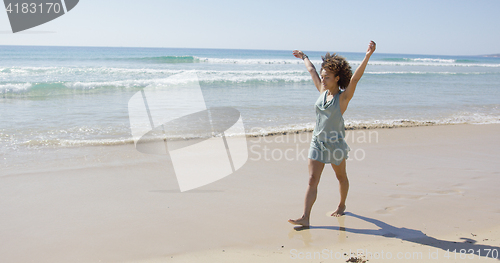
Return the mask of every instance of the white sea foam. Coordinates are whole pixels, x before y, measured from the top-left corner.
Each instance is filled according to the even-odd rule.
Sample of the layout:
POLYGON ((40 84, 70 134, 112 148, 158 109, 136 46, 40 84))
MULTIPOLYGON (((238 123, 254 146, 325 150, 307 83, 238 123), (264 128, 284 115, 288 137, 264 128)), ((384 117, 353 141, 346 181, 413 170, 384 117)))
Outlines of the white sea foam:
MULTIPOLYGON (((206 62, 206 63, 221 64, 301 64, 305 63, 302 60, 298 59, 270 59, 266 58, 258 59, 247 59, 225 58, 200 58, 200 60, 206 62)), ((321 60, 311 60, 311 62, 316 63, 321 63, 321 60)))
MULTIPOLYGON (((371 60, 368 65, 397 66, 442 66, 465 67, 500 67, 500 64, 496 63, 490 63, 492 64, 485 63, 461 62, 455 59, 420 58, 404 59, 393 61, 389 61, 371 60)), ((200 58, 200 61, 216 64, 300 64, 300 65, 304 63, 301 59, 253 59, 211 58, 200 58)), ((320 59, 314 59, 310 58, 311 62, 316 65, 320 65, 323 61, 320 59)), ((360 65, 362 61, 356 60, 349 60, 350 65, 360 65)))
MULTIPOLYGON (((74 128, 66 132, 58 131, 58 133, 73 133, 72 138, 60 138, 49 132, 38 131, 34 130, 35 134, 31 134, 29 139, 23 139, 1 133, 0 144, 7 149, 16 149, 20 147, 36 148, 43 147, 69 147, 92 146, 106 146, 128 144, 133 144, 134 140, 128 134, 128 130, 113 130, 114 138, 109 138, 109 131, 104 133, 107 138, 99 138, 103 136, 99 129, 88 127, 74 128), (75 134, 78 130, 82 134, 75 134), (89 129, 92 135, 89 135, 89 129), (83 137, 91 137, 86 139, 83 137)), ((484 113, 458 113, 447 118, 422 120, 416 119, 395 119, 373 120, 346 120, 345 125, 347 130, 408 127, 436 125, 465 124, 496 124, 500 123, 500 116, 484 113)), ((314 129, 315 123, 300 123, 274 126, 250 127, 246 127, 245 134, 224 134, 227 136, 241 136, 254 137, 284 134, 310 132, 314 129)), ((173 136, 165 137, 162 135, 152 140, 164 139, 171 140, 200 139, 202 135, 190 134, 183 134, 183 136, 173 136)))
MULTIPOLYGON (((310 77, 307 72, 301 71, 196 71, 200 82, 205 83, 224 82, 229 83, 262 82, 296 82, 309 81, 310 77)), ((137 79, 108 81, 89 81, 67 82, 63 84, 67 87, 74 89, 94 89, 100 87, 123 87, 127 88, 134 87, 159 86, 164 86, 170 84, 175 84, 183 81, 172 78, 154 78, 152 79, 137 79)))
POLYGON ((406 59, 410 61, 422 62, 426 62, 443 63, 454 63, 458 60, 452 59, 445 59, 427 58, 416 58, 412 59, 406 59))
MULTIPOLYGON (((389 66, 417 66, 440 67, 477 67, 496 68, 500 67, 500 64, 496 64, 492 63, 491 64, 481 63, 456 63, 428 62, 422 61, 424 62, 414 61, 410 62, 402 61, 374 61, 369 61, 368 65, 389 66)), ((352 65, 360 65, 362 61, 348 61, 352 65)))
POLYGON ((9 92, 16 93, 28 90, 32 85, 32 84, 28 82, 26 83, 14 83, 0 84, 0 91, 1 93, 5 93, 9 92))
POLYGON ((483 75, 490 74, 492 73, 484 72, 452 72, 424 71, 366 71, 365 74, 380 75, 401 75, 405 74, 412 75, 412 74, 417 75, 483 75))
MULTIPOLYGON (((165 78, 169 76, 183 72, 185 70, 179 69, 137 68, 97 67, 4 67, 0 69, 0 76, 8 80, 17 77, 24 77, 67 76, 70 78, 77 78, 81 76, 85 78, 95 78, 99 79, 108 78, 128 78, 126 77, 142 78, 150 76, 155 76, 165 78)), ((480 63, 458 62, 454 59, 415 58, 398 61, 389 61, 371 60, 368 65, 379 66, 383 66, 412 67, 417 66, 440 67, 461 67, 496 68, 500 67, 500 63, 480 63)), ((203 63, 222 64, 264 65, 267 64, 291 64, 302 65, 304 61, 297 59, 247 59, 215 58, 199 58, 203 63)), ((279 71, 270 71, 266 70, 258 71, 237 71, 233 72, 229 71, 208 71, 198 70, 199 74, 214 74, 229 75, 233 73, 240 74, 266 75, 279 73, 279 71)), ((361 64, 361 61, 351 59, 350 64, 354 66, 361 64)), ((322 61, 313 59, 312 61, 318 68, 322 61)), ((419 72, 412 70, 402 70, 399 72, 419 72)), ((299 74, 304 72, 303 69, 299 74)))
POLYGON ((28 76, 49 75, 58 75, 62 76, 69 75, 83 75, 87 74, 110 75, 117 75, 124 74, 122 75, 133 74, 163 74, 170 75, 177 74, 183 72, 183 70, 162 69, 140 68, 126 68, 104 67, 10 67, 6 68, 0 68, 0 76, 23 76, 30 75, 28 76))
MULTIPOLYGON (((184 72, 180 70, 173 71, 169 70, 148 70, 149 73, 154 74, 152 78, 145 78, 142 76, 135 77, 125 73, 129 71, 137 73, 142 70, 118 70, 113 72, 123 74, 123 77, 114 76, 111 81, 96 81, 88 80, 74 81, 38 82, 14 83, 0 84, 0 92, 7 93, 16 93, 27 92, 36 84, 48 84, 44 89, 47 93, 51 85, 58 87, 62 85, 70 89, 77 90, 91 90, 99 88, 113 87, 122 88, 139 88, 157 86, 167 86, 170 84, 175 84, 182 80, 167 77, 175 73, 184 72), (165 75, 161 77, 157 74, 165 75), (123 80, 115 80, 120 78, 123 80)), ((237 71, 233 70, 227 71, 203 70, 197 70, 197 74, 201 83, 237 83, 258 82, 262 83, 285 82, 296 83, 300 82, 311 81, 311 77, 307 71, 301 70, 243 70, 237 71)), ((366 74, 377 75, 401 75, 405 74, 412 75, 472 75, 495 74, 486 72, 453 72, 447 71, 443 72, 433 71, 403 71, 367 71, 366 74)), ((103 69, 105 71, 110 72, 114 69, 103 69)), ((60 89, 53 92, 65 92, 60 89)))

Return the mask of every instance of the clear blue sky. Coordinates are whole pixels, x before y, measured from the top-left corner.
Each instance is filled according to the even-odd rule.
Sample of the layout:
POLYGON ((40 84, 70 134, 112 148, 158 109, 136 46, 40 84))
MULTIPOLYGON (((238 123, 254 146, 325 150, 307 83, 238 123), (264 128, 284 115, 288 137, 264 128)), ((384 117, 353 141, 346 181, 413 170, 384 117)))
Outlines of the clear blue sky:
POLYGON ((370 39, 377 41, 379 53, 435 54, 448 55, 471 55, 500 53, 500 41, 498 13, 500 9, 500 0, 463 0, 375 1, 364 0, 322 1, 318 0, 302 1, 280 1, 264 0, 244 1, 234 0, 230 1, 216 0, 207 1, 189 0, 176 1, 158 0, 133 1, 127 0, 81 0, 75 8, 62 17, 23 32, 12 34, 6 12, 0 12, 0 45, 104 46, 206 48, 259 49, 290 50, 295 49, 325 51, 364 52, 370 39))

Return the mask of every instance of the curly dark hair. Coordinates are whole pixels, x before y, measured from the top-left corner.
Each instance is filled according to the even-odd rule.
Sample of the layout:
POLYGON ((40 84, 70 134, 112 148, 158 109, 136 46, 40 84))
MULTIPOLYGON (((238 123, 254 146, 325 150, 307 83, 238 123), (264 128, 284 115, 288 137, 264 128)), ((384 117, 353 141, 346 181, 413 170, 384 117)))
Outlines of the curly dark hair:
POLYGON ((351 67, 345 58, 336 54, 331 55, 328 52, 325 56, 321 56, 323 61, 321 67, 323 70, 327 70, 334 73, 335 76, 339 76, 338 84, 341 89, 345 89, 349 85, 352 75, 351 67))

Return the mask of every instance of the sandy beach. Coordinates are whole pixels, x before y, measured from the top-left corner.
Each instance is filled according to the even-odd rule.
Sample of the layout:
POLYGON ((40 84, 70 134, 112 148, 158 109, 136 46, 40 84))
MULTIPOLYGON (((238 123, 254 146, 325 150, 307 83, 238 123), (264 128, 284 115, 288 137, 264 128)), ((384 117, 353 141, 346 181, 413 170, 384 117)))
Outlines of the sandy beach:
POLYGON ((329 217, 339 199, 338 186, 332 167, 325 166, 316 203, 312 211, 310 229, 298 229, 288 223, 287 219, 301 217, 307 181, 307 152, 312 133, 305 133, 247 138, 249 157, 245 165, 234 173, 214 183, 186 192, 180 193, 170 159, 163 156, 147 155, 136 151, 133 144, 122 145, 66 148, 42 151, 0 173, 0 262, 289 262, 346 262, 351 256, 374 262, 408 261, 425 262, 497 262, 500 257, 500 209, 498 205, 500 181, 499 146, 500 124, 477 125, 461 124, 387 129, 347 130, 347 141, 351 149, 347 165, 350 186, 346 215, 339 218, 329 217), (37 157, 49 154, 57 157, 51 162, 37 162, 37 157))

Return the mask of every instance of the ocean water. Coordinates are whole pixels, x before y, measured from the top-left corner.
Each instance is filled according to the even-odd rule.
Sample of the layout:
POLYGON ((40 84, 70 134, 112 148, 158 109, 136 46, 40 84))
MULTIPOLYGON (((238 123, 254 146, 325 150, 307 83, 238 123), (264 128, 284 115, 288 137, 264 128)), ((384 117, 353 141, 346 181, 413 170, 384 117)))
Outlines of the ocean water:
MULTIPOLYGON (((6 160, 11 152, 48 148, 127 144, 133 143, 128 116, 128 101, 136 93, 147 87, 153 87, 167 83, 170 76, 188 71, 196 72, 208 107, 232 107, 240 111, 247 133, 261 134, 313 130, 315 121, 313 105, 319 95, 302 61, 294 57, 290 51, 144 48, 0 46, 0 158, 6 160)), ((344 117, 348 128, 391 126, 466 123, 477 124, 500 123, 500 58, 397 54, 380 54, 376 52, 372 57, 369 64, 344 117)), ((365 53, 337 52, 347 58, 354 71, 363 58, 365 53)), ((319 70, 323 52, 305 52, 319 70)))

